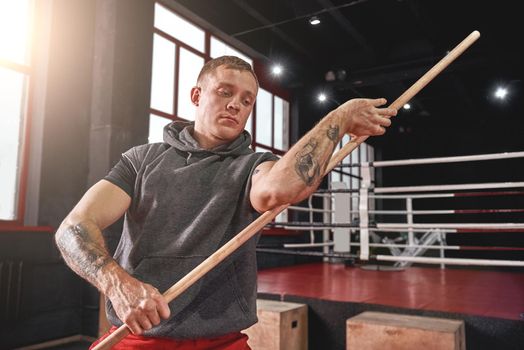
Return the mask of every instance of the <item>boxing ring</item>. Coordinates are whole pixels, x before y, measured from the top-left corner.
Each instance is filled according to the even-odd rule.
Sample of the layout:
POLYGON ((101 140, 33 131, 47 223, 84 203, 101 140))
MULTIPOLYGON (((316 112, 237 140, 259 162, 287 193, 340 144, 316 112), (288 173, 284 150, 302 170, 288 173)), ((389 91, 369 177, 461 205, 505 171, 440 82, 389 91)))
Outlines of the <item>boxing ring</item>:
MULTIPOLYGON (((309 242, 284 244, 280 247, 259 247, 257 251, 265 253, 319 256, 328 259, 357 259, 363 262, 391 262, 396 267, 405 267, 415 263, 422 264, 459 265, 515 267, 524 267, 524 259, 472 259, 446 257, 446 251, 458 251, 523 252, 520 256, 524 257, 524 245, 460 245, 447 243, 447 234, 479 233, 492 235, 496 239, 497 234, 510 232, 515 235, 520 235, 524 232, 523 207, 481 208, 451 208, 439 207, 437 202, 432 209, 418 209, 417 204, 421 201, 428 203, 432 200, 447 198, 468 199, 473 202, 478 198, 499 198, 498 202, 510 198, 524 198, 524 181, 455 183, 451 184, 428 184, 412 186, 376 187, 374 179, 376 169, 388 167, 405 167, 457 163, 465 164, 473 162, 482 162, 524 158, 524 151, 464 156, 364 162, 356 163, 342 162, 337 169, 358 168, 359 188, 349 188, 348 184, 330 180, 328 189, 319 190, 310 197, 306 206, 289 206, 288 210, 307 214, 309 220, 293 221, 275 221, 266 227, 309 232, 309 242), (490 218, 499 214, 512 217, 512 222, 489 222, 490 218), (386 206, 389 201, 396 201, 398 209, 375 209, 386 206), (420 222, 419 217, 440 217, 434 222, 420 222), (467 218, 473 215, 484 217, 478 222, 468 222, 467 218), (454 222, 447 222, 442 219, 451 216, 454 222), (372 251, 389 251, 378 255, 372 251), (388 221, 393 216, 396 220, 388 221)), ((501 166, 499 172, 509 171, 501 166)))
POLYGON ((282 265, 260 269, 258 275, 258 298, 307 304, 311 314, 309 342, 312 348, 345 349, 346 320, 365 311, 456 319, 465 321, 467 347, 473 349, 519 349, 524 342, 524 219, 524 182, 518 179, 523 175, 504 166, 511 162, 522 162, 524 152, 388 161, 351 162, 351 155, 333 172, 351 169, 352 179, 344 184, 331 174, 327 189, 319 189, 305 202, 288 207, 288 215, 293 221, 275 221, 267 226, 257 249, 259 261, 280 260, 282 265), (422 172, 422 169, 436 164, 459 166, 471 173, 472 181, 460 183, 458 179, 446 178, 448 184, 432 183, 422 175, 417 185, 377 186, 387 180, 385 172, 382 179, 376 173, 383 168, 422 172), (468 171, 473 164, 477 167, 481 164, 498 166, 498 176, 491 181, 484 174, 468 171), (270 236, 272 230, 278 233, 277 237, 270 236), (460 242, 467 235, 471 241, 460 242))

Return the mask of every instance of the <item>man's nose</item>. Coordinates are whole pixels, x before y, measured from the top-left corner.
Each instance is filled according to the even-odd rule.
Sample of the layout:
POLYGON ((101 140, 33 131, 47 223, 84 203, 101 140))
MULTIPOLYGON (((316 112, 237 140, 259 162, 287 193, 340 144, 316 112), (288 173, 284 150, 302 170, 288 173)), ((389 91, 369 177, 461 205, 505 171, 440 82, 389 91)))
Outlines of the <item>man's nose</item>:
POLYGON ((227 109, 231 111, 238 112, 240 109, 240 102, 235 99, 231 99, 233 100, 230 100, 227 106, 227 109))

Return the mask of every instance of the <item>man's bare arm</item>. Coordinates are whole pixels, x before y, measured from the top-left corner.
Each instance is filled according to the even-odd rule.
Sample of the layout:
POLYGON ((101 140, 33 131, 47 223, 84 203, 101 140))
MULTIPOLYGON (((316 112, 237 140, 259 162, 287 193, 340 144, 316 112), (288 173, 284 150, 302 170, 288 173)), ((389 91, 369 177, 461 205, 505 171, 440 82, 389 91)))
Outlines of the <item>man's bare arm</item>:
POLYGON ((107 181, 102 180, 89 189, 72 211, 64 220, 57 231, 55 237, 56 243, 66 263, 78 274, 97 287, 102 293, 107 293, 110 287, 102 277, 101 271, 112 265, 112 271, 118 266, 107 250, 101 231, 119 219, 126 211, 130 203, 130 197, 121 189, 107 181))
POLYGON ((116 264, 109 254, 104 242, 99 228, 91 222, 87 220, 74 224, 66 224, 60 227, 56 236, 56 242, 66 263, 79 275, 94 285, 105 294, 108 288, 102 282, 100 271, 109 264, 116 264))
POLYGON ((306 186, 313 186, 323 175, 328 164, 329 158, 325 155, 331 155, 339 140, 339 126, 335 124, 319 128, 320 135, 316 135, 317 133, 312 133, 304 146, 296 154, 294 167, 297 174, 306 186))
POLYGON ((355 99, 347 102, 331 112, 303 137, 277 162, 266 162, 257 167, 258 172, 252 177, 252 186, 250 195, 251 203, 257 211, 262 212, 282 204, 295 203, 306 198, 316 190, 322 179, 334 149, 345 133, 350 133, 357 136, 372 135, 380 135, 385 132, 385 128, 391 124, 390 117, 397 114, 395 109, 378 107, 386 103, 386 99, 355 99))
POLYGON ((129 195, 119 188, 107 181, 102 180, 89 189, 80 201, 62 223, 55 236, 56 243, 65 261, 72 270, 95 286, 110 299, 119 318, 136 334, 140 334, 158 324, 161 318, 169 317, 169 308, 166 301, 157 289, 136 279, 127 273, 110 255, 105 245, 101 230, 113 223, 124 214, 131 202, 129 195))

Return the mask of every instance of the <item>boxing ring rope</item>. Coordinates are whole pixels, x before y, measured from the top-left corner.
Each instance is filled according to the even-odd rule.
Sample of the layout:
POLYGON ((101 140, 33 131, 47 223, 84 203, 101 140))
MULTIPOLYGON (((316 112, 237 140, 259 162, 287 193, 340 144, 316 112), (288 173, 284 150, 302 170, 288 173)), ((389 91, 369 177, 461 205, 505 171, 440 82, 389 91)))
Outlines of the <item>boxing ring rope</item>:
MULTIPOLYGON (((502 159, 519 158, 524 157, 524 151, 522 152, 507 152, 487 154, 477 155, 458 156, 446 157, 440 157, 417 159, 392 160, 386 161, 375 161, 367 163, 371 166, 378 167, 400 166, 407 165, 435 164, 442 163, 462 162, 471 161, 497 160, 502 159)), ((340 164, 336 167, 358 167, 362 165, 361 163, 353 163, 349 164, 340 164)))
MULTIPOLYGON (((485 250, 506 251, 524 251, 524 247, 509 247, 475 246, 470 246, 448 245, 443 246, 427 245, 417 245, 417 247, 433 250, 477 250, 481 251, 485 250)), ((334 246, 334 242, 330 242, 314 243, 289 243, 283 244, 283 248, 306 248, 317 247, 334 246)), ((394 247, 397 248, 407 248, 412 247, 406 244, 400 244, 370 243, 369 247, 386 248, 394 247)), ((360 243, 350 243, 350 246, 360 247, 360 243)))
POLYGON ((463 190, 480 189, 510 188, 524 187, 524 182, 499 182, 497 183, 486 183, 464 184, 438 185, 411 186, 389 187, 378 187, 374 189, 375 193, 401 193, 412 192, 435 191, 463 190))
MULTIPOLYGON (((524 212, 524 209, 451 209, 449 210, 410 210, 412 211, 404 210, 369 210, 368 212, 369 214, 392 215, 402 215, 406 214, 423 215, 457 214, 468 214, 491 213, 509 213, 524 212)), ((288 207, 288 209, 300 211, 310 212, 317 213, 331 213, 335 211, 329 209, 307 208, 305 207, 288 207)), ((356 210, 351 210, 348 212, 356 214, 359 212, 356 210)))
MULTIPOLYGON (((487 266, 510 267, 524 267, 524 262, 520 261, 508 260, 478 259, 455 258, 429 257, 416 257, 404 256, 399 259, 399 257, 388 255, 370 255, 368 260, 385 261, 395 262, 402 261, 426 264, 443 264, 467 266, 487 266)), ((327 254, 322 252, 302 251, 296 251, 277 249, 261 248, 256 250, 261 253, 282 254, 306 256, 327 257, 347 259, 356 258, 360 257, 356 254, 342 253, 333 252, 327 254)))
MULTIPOLYGON (((285 204, 277 207, 265 212, 243 230, 206 259, 185 276, 173 285, 166 291, 163 294, 168 303, 172 301, 207 273, 239 248, 246 242, 259 232, 279 214, 290 206, 290 204, 285 204)), ((473 31, 460 43, 419 79, 388 107, 398 109, 411 100, 411 99, 480 37, 479 31, 473 31)), ((343 159, 369 137, 365 136, 352 139, 347 143, 337 152, 333 154, 325 171, 323 177, 327 174, 343 159)), ((109 349, 128 335, 130 331, 125 324, 124 324, 93 348, 93 350, 109 349)))
MULTIPOLYGON (((524 195, 524 191, 492 191, 490 192, 455 192, 432 194, 434 193, 424 194, 408 194, 412 198, 445 198, 458 197, 501 196, 520 195, 524 195)), ((358 190, 346 189, 321 189, 311 195, 314 197, 324 197, 322 198, 330 197, 334 193, 347 193, 353 197, 358 197, 358 190)), ((385 199, 405 199, 408 195, 385 195, 370 193, 368 198, 385 199)), ((298 207, 303 209, 305 207, 298 207)))
MULTIPOLYGON (((524 224, 516 223, 425 223, 417 224, 387 223, 378 223, 374 225, 369 225, 366 227, 370 230, 380 231, 381 230, 387 232, 397 230, 401 230, 402 233, 411 228, 420 232, 425 232, 429 229, 451 229, 447 232, 454 233, 460 233, 462 229, 467 229, 463 232, 472 232, 472 230, 480 230, 479 232, 498 230, 513 230, 513 232, 524 232, 524 224)), ((290 230, 306 231, 313 230, 320 230, 336 228, 350 228, 357 229, 361 227, 360 225, 349 223, 331 223, 309 222, 275 222, 277 223, 267 225, 270 227, 279 227, 290 230)))
MULTIPOLYGON (((506 188, 524 187, 524 182, 508 182, 473 184, 435 185, 369 188, 369 182, 364 184, 360 190, 336 189, 319 190, 311 197, 318 196, 329 199, 336 194, 346 194, 353 199, 360 198, 364 193, 366 200, 375 199, 403 199, 407 201, 408 210, 380 210, 368 209, 368 205, 361 200, 358 210, 347 210, 352 214, 377 215, 405 215, 412 218, 406 223, 369 223, 368 217, 359 223, 325 222, 274 222, 269 226, 280 227, 297 231, 308 230, 333 230, 339 228, 346 228, 353 232, 363 229, 370 232, 388 232, 409 233, 409 244, 381 243, 370 243, 368 239, 361 239, 360 243, 347 243, 348 247, 360 247, 365 251, 371 248, 392 248, 418 249, 420 253, 429 250, 441 250, 441 258, 429 258, 418 256, 359 255, 360 260, 375 260, 405 262, 450 264, 492 266, 524 266, 524 261, 479 259, 463 259, 445 258, 442 252, 446 250, 493 251, 524 251, 523 247, 444 245, 445 233, 524 232, 524 223, 413 223, 412 216, 417 215, 481 214, 518 213, 524 212, 523 208, 461 209, 439 210, 414 210, 410 201, 416 198, 456 198, 524 195, 524 191, 517 190, 507 191, 431 193, 405 193, 412 192, 458 190, 506 188), (440 236, 433 242, 441 242, 440 246, 414 243, 413 233, 427 233, 435 230, 440 236), (376 194, 386 192, 399 194, 376 194)), ((512 152, 495 154, 402 160, 362 163, 358 164, 367 167, 372 163, 375 167, 384 166, 400 166, 426 164, 493 160, 515 158, 524 158, 524 152, 512 152)), ((335 242, 328 240, 320 243, 311 241, 311 243, 289 243, 282 246, 288 249, 326 247, 332 249, 336 246, 335 242)), ((301 211, 309 209, 316 212, 336 213, 335 209, 299 208, 292 208, 301 211)), ((365 175, 364 180, 369 179, 369 175, 365 175)), ((348 258, 355 257, 350 254, 348 258)))

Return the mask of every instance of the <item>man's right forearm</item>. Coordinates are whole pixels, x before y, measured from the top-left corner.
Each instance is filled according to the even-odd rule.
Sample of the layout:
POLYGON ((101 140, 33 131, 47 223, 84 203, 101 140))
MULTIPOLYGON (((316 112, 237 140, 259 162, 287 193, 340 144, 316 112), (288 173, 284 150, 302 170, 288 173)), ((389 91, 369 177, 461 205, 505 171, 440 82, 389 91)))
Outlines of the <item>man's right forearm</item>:
POLYGON ((107 294, 115 283, 116 275, 123 272, 123 270, 110 255, 105 245, 101 231, 93 222, 87 220, 76 223, 63 223, 56 233, 55 238, 56 243, 64 259, 69 267, 82 277, 98 288, 102 293, 107 294))
POLYGON ((170 310, 167 302, 157 289, 150 285, 139 281, 126 272, 109 254, 104 242, 101 230, 92 220, 72 220, 67 217, 56 233, 55 239, 65 261, 75 272, 95 286, 110 299, 117 317, 129 327, 133 333, 138 334, 159 324, 161 319, 169 318, 170 310))

